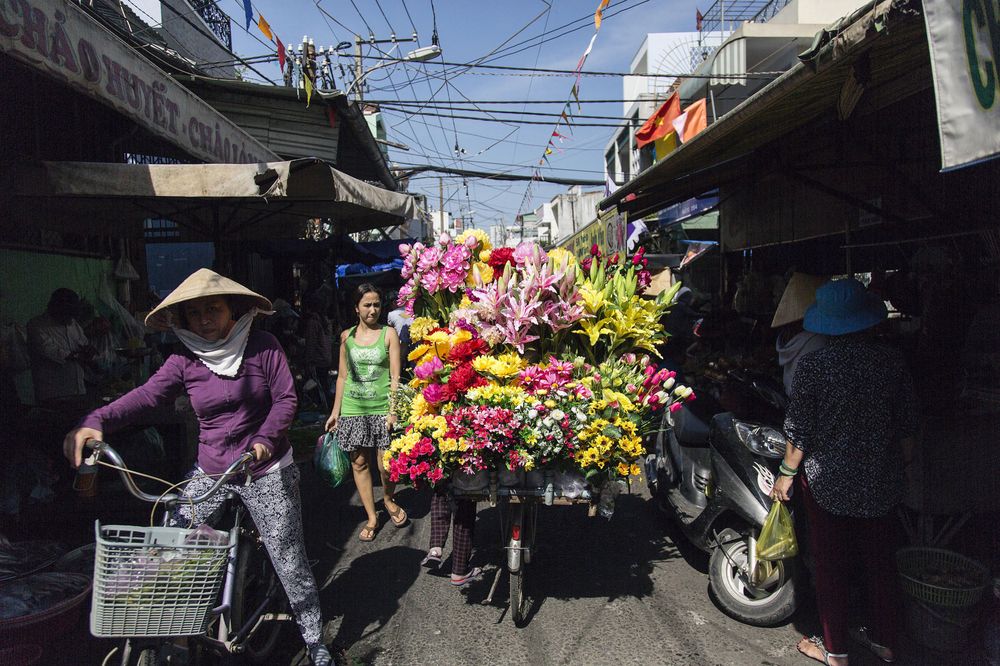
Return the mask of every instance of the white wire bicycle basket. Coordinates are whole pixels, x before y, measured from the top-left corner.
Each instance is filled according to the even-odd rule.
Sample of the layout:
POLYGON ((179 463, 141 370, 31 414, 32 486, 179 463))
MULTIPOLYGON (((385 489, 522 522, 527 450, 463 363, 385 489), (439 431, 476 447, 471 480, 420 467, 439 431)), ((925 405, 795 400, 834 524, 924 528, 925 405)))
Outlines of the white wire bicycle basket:
POLYGON ((196 529, 110 525, 101 526, 99 521, 95 523, 96 551, 90 633, 98 637, 147 637, 197 635, 205 632, 211 610, 215 607, 225 574, 228 551, 236 545, 235 533, 220 532, 202 527, 196 529))

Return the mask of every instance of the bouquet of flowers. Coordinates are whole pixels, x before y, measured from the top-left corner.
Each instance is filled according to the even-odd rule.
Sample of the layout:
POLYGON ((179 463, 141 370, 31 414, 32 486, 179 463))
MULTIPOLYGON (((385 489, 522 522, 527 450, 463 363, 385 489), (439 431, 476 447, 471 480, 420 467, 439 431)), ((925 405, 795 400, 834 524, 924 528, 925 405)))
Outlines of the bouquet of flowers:
POLYGON ((409 387, 393 400, 405 432, 393 441, 384 458, 392 479, 433 485, 457 476, 489 472, 548 470, 581 474, 594 488, 641 472, 637 462, 644 453, 643 437, 660 409, 675 409, 695 397, 691 389, 676 384, 675 374, 655 365, 650 355, 667 339, 661 321, 677 288, 652 299, 642 295, 650 279, 642 249, 624 263, 615 255, 605 260, 596 245, 582 264, 562 248, 546 252, 533 242, 494 249, 483 232, 473 229, 453 240, 444 233, 434 245, 402 245, 404 285, 398 303, 415 317, 410 329, 415 367, 409 387))

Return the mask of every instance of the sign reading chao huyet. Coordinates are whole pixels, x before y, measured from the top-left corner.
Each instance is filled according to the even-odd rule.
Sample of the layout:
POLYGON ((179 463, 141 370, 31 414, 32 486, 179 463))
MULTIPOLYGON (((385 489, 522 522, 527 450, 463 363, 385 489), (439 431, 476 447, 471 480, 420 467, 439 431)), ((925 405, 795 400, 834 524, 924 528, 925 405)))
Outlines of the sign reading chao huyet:
POLYGON ((114 108, 194 156, 212 163, 249 163, 280 160, 277 156, 202 100, 169 77, 89 16, 74 3, 63 0, 0 0, 0 50, 62 82, 114 108))
POLYGON ((1000 155, 1000 8, 995 0, 923 0, 937 106, 943 170, 953 169, 1000 155))

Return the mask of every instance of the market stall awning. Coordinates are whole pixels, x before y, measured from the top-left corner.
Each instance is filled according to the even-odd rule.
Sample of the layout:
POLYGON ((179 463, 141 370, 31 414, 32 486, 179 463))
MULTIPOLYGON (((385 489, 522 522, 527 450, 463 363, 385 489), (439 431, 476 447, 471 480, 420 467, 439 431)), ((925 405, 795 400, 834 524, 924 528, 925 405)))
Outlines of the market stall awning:
POLYGON ((716 188, 745 178, 745 161, 749 155, 825 114, 834 112, 849 80, 859 76, 866 79, 862 89, 865 94, 858 106, 859 113, 890 104, 931 85, 928 49, 922 19, 894 10, 901 0, 878 0, 869 3, 819 35, 816 46, 787 72, 753 95, 661 161, 644 171, 600 203, 601 211, 616 205, 633 219, 716 188), (863 72, 857 73, 855 66, 863 54, 867 54, 863 72))
POLYGON ((101 163, 49 162, 15 165, 0 180, 8 182, 0 195, 6 213, 2 224, 38 224, 81 233, 125 233, 129 225, 140 227, 145 219, 166 219, 208 240, 239 238, 300 238, 308 218, 330 218, 344 234, 401 223, 419 215, 412 196, 383 189, 346 175, 321 160, 310 158, 290 161, 249 164, 146 165, 101 163))

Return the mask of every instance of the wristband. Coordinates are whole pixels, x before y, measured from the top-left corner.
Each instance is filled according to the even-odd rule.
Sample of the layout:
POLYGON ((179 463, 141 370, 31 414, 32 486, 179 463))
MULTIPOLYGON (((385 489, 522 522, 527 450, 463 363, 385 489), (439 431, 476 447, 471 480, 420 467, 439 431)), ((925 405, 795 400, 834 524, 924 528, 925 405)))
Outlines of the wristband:
POLYGON ((782 461, 779 467, 779 473, 784 476, 793 477, 798 473, 798 468, 794 469, 789 467, 782 461))

